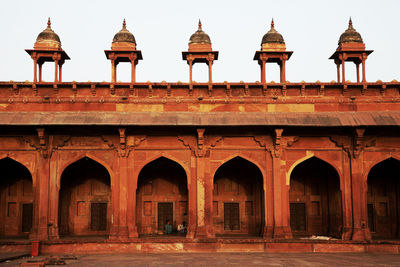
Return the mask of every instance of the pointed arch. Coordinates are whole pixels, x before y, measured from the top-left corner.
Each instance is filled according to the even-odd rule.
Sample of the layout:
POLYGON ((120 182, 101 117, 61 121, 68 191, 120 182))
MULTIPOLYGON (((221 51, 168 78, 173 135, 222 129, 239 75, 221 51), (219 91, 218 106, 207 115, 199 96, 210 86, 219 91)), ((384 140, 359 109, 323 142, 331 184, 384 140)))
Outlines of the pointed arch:
POLYGON ((289 189, 289 199, 290 221, 291 228, 293 235, 297 236, 310 235, 324 235, 340 237, 342 233, 343 217, 343 208, 342 210, 343 196, 341 186, 340 174, 335 166, 311 153, 294 163, 291 167, 289 189))
POLYGON ((168 220, 175 230, 179 224, 185 225, 190 225, 192 219, 189 215, 190 192, 188 183, 189 179, 187 170, 178 162, 164 155, 155 157, 145 163, 137 175, 136 200, 136 223, 139 235, 150 235, 156 233, 163 232, 166 223, 168 220))
POLYGON ((366 214, 368 218, 368 226, 373 238, 380 239, 394 238, 396 239, 400 238, 398 213, 400 215, 400 208, 398 204, 400 199, 400 178, 399 174, 400 166, 400 160, 391 155, 388 157, 383 157, 378 161, 373 163, 368 170, 364 188, 364 195, 366 198, 366 214))
POLYGON ((18 161, 8 156, 1 158, 0 161, 0 236, 12 236, 27 237, 30 232, 33 225, 34 207, 33 208, 34 198, 34 191, 32 174, 26 166, 18 161))
POLYGON ((112 187, 114 180, 114 174, 110 166, 103 160, 97 157, 90 153, 83 153, 85 154, 80 154, 72 158, 64 164, 62 166, 59 170, 57 180, 57 188, 59 191, 60 187, 61 177, 66 169, 73 164, 86 157, 90 159, 103 166, 107 171, 110 177, 110 184, 112 187))
POLYGON ((383 162, 391 158, 399 161, 400 163, 400 156, 396 155, 388 154, 390 155, 385 155, 370 163, 365 169, 363 176, 363 182, 366 183, 368 179, 368 176, 373 167, 374 167, 383 162))
POLYGON ((236 154, 226 159, 215 171, 213 175, 212 190, 213 199, 212 204, 213 227, 216 234, 221 235, 242 234, 253 236, 261 236, 265 223, 265 203, 264 176, 259 165, 248 159, 236 154))
POLYGON ((141 163, 138 168, 136 184, 138 181, 138 179, 140 174, 144 167, 148 165, 148 164, 157 160, 161 158, 165 158, 177 164, 183 169, 185 173, 187 178, 187 182, 188 186, 191 184, 190 179, 190 173, 186 165, 178 159, 175 157, 169 154, 162 152, 164 153, 160 153, 152 157, 141 163))
POLYGON ((246 156, 241 153, 235 153, 222 160, 222 162, 213 172, 211 178, 212 176, 214 180, 215 175, 220 168, 225 164, 230 161, 236 158, 242 158, 242 159, 247 161, 256 166, 261 173, 262 174, 263 182, 265 181, 265 177, 266 177, 264 168, 261 165, 261 164, 246 156))
POLYGON ((316 156, 313 152, 307 151, 307 155, 299 159, 293 163, 286 174, 286 185, 290 187, 290 183, 291 175, 294 169, 301 164, 306 161, 312 158, 316 158, 324 162, 332 167, 336 172, 339 178, 340 186, 341 191, 342 189, 342 176, 340 171, 336 165, 327 160, 323 157, 319 156, 321 155, 316 156))
POLYGON ((34 178, 36 178, 34 170, 28 165, 24 163, 20 160, 18 156, 11 155, 10 153, 3 153, 1 154, 0 155, 0 160, 2 160, 8 158, 16 162, 24 167, 30 174, 32 179, 33 185, 35 185, 36 179, 34 178))
POLYGON ((60 235, 108 235, 112 222, 112 184, 110 172, 106 167, 96 160, 88 156, 84 156, 77 159, 73 157, 73 162, 63 169, 60 178, 58 205, 58 223, 60 235))

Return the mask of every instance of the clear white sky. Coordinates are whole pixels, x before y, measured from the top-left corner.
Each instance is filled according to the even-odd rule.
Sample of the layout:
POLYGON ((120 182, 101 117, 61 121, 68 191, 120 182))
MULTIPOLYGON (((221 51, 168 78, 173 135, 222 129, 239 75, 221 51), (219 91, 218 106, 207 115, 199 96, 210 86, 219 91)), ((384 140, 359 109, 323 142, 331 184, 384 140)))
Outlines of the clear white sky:
MULTIPOLYGON (((326 82, 336 79, 336 68, 334 63, 328 59, 337 47, 338 38, 348 26, 348 18, 352 17, 355 29, 360 32, 368 49, 374 50, 367 60, 367 81, 381 80, 385 81, 400 80, 400 55, 398 51, 400 44, 399 17, 400 1, 396 0, 257 0, 201 0, 196 1, 186 0, 67 0, 2 0, 0 11, 0 81, 18 81, 33 80, 33 62, 24 49, 32 48, 37 36, 46 26, 47 18, 51 17, 53 30, 60 36, 63 48, 71 58, 63 66, 63 81, 110 81, 110 63, 106 58, 103 51, 110 48, 113 35, 120 30, 123 18, 127 19, 127 27, 135 36, 138 48, 142 51, 144 60, 140 61, 137 70, 137 82, 151 81, 188 82, 188 66, 181 58, 181 51, 187 50, 189 37, 197 28, 197 20, 201 18, 204 31, 210 36, 214 50, 219 51, 219 60, 214 63, 213 78, 215 82, 237 81, 253 82, 260 79, 259 65, 253 59, 255 51, 259 50, 262 37, 269 30, 271 18, 275 19, 275 28, 284 36, 288 50, 295 51, 287 65, 286 79, 292 82, 306 81, 311 82, 319 81, 326 82)), ((194 80, 206 81, 206 66, 195 64, 194 80)), ((119 80, 129 81, 129 64, 120 64, 119 80)), ((267 80, 278 80, 277 67, 273 65, 267 65, 267 80)), ((47 63, 45 67, 45 80, 53 80, 53 64, 47 63)), ((349 62, 347 78, 354 81, 354 67, 349 62)))

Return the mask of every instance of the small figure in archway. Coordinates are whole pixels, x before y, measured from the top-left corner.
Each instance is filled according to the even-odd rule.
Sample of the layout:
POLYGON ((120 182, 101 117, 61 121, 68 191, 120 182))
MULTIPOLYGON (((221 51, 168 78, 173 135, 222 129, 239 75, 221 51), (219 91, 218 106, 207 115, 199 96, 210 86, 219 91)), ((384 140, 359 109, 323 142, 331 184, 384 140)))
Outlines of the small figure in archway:
POLYGON ((171 223, 169 219, 167 219, 165 226, 165 234, 168 235, 172 233, 172 227, 171 223))
POLYGON ((182 234, 186 234, 187 230, 187 228, 186 221, 183 221, 181 225, 180 223, 177 228, 178 233, 182 234))

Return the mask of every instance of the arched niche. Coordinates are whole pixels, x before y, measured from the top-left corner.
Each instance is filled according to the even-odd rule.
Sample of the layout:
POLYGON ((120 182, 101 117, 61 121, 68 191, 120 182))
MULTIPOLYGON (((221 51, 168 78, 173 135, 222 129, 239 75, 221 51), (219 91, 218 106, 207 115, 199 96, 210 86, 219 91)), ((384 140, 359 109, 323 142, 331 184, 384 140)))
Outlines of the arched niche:
POLYGON ((28 235, 31 231, 33 219, 33 202, 34 198, 32 182, 32 176, 28 169, 17 161, 7 157, 0 160, 0 236, 5 237, 28 237, 28 235))
POLYGON ((88 157, 84 157, 65 168, 61 176, 59 196, 59 211, 58 218, 59 232, 60 236, 91 236, 95 235, 100 236, 108 236, 111 223, 111 195, 110 174, 104 166, 88 157))
POLYGON ((221 165, 217 170, 214 176, 213 195, 213 222, 214 230, 217 235, 243 235, 260 236, 264 227, 264 215, 265 211, 264 202, 263 177, 261 172, 257 166, 251 162, 241 157, 236 157, 221 165))
POLYGON ((297 165, 293 170, 290 177, 290 188, 289 192, 290 212, 290 223, 292 232, 294 236, 306 236, 319 235, 339 238, 341 237, 343 221, 342 216, 342 196, 340 188, 340 178, 335 168, 326 162, 314 156, 297 165))
POLYGON ((174 161, 165 157, 160 157, 145 165, 140 172, 138 177, 136 209, 136 218, 138 231, 139 235, 158 235, 164 233, 164 229, 167 219, 171 222, 173 228, 173 232, 179 235, 185 235, 185 232, 177 233, 177 226, 184 223, 189 226, 189 212, 188 193, 187 176, 185 170, 181 165, 174 161))
POLYGON ((371 234, 374 239, 398 239, 400 236, 399 230, 400 199, 400 161, 393 158, 388 158, 373 166, 368 174, 367 183, 367 202, 368 224, 371 234))

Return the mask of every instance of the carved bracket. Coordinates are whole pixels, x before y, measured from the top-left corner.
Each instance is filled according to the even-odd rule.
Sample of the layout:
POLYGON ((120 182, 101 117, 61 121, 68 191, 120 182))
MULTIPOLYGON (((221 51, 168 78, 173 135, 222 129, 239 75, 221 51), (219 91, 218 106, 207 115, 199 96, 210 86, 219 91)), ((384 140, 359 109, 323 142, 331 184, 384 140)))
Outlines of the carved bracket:
POLYGON ((42 157, 47 158, 49 154, 48 151, 47 137, 44 128, 39 128, 35 129, 37 130, 39 141, 39 150, 42 157))
POLYGON ((121 157, 125 157, 127 155, 126 150, 126 128, 119 128, 118 131, 119 131, 119 135, 120 149, 119 148, 118 152, 121 157))
POLYGON ((205 129, 197 129, 197 137, 193 139, 193 136, 178 136, 178 140, 182 142, 183 145, 187 147, 193 152, 196 157, 204 157, 208 156, 211 149, 216 146, 219 141, 224 137, 220 136, 206 136, 204 135, 205 131, 205 129))

